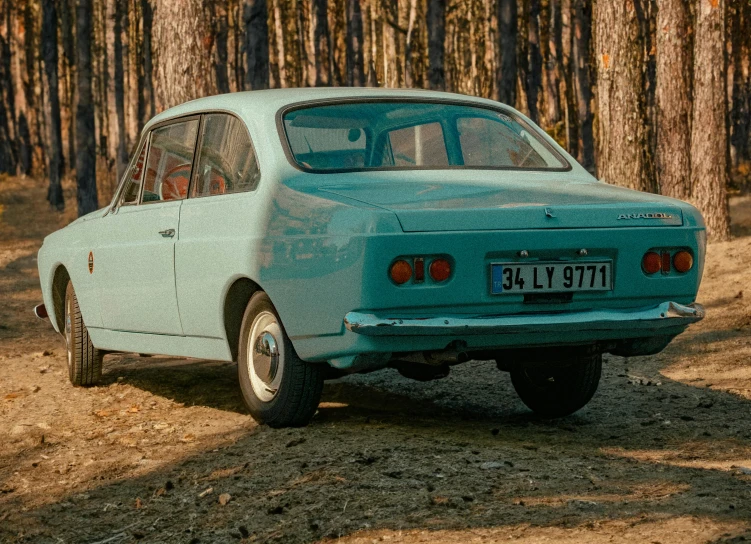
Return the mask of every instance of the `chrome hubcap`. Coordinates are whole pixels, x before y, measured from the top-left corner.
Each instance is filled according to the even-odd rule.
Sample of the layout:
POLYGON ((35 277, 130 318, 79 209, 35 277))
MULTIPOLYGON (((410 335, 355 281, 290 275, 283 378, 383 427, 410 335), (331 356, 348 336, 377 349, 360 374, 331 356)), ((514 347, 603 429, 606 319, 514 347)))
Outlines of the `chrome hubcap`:
POLYGON ((284 349, 282 339, 282 330, 276 318, 272 313, 264 311, 258 314, 253 321, 248 341, 248 359, 247 364, 251 385, 256 396, 263 402, 269 402, 276 396, 282 379, 284 362, 284 349))

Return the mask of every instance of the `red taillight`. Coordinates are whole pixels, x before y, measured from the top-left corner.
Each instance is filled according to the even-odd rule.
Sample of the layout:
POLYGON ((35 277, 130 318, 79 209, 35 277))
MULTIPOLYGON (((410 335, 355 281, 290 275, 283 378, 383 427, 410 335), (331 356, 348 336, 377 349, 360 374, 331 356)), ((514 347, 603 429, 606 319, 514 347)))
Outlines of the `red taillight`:
POLYGON ((437 282, 441 282, 446 280, 450 277, 451 273, 451 266, 448 260, 439 258, 432 261, 429 268, 429 273, 432 279, 437 282))
POLYGON ((679 251, 674 255, 673 260, 673 265, 676 270, 681 273, 685 273, 689 271, 693 266, 693 258, 691 254, 687 251, 679 251))
POLYGON ((390 277, 396 284, 400 285, 405 283, 409 281, 412 276, 412 268, 408 262, 404 260, 396 260, 392 265, 390 269, 390 277))
POLYGON ((662 269, 662 260, 661 255, 655 252, 651 251, 645 254, 642 261, 642 267, 645 273, 650 274, 654 274, 658 272, 662 269))

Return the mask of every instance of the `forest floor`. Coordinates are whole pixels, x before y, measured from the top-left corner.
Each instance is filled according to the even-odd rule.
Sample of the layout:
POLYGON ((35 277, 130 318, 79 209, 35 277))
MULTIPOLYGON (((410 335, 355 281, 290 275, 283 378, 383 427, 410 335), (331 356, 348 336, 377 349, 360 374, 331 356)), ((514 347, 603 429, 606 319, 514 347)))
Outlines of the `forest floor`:
POLYGON ((276 430, 257 425, 243 408, 233 364, 164 357, 141 358, 131 353, 106 357, 102 386, 76 389, 68 383, 63 341, 47 322, 35 319, 30 309, 41 300, 35 257, 43 236, 73 219, 74 189, 66 183, 67 213, 52 213, 45 204, 45 183, 28 179, 0 179, 0 542, 84 543, 171 542, 266 542, 417 543, 517 542, 722 543, 751 540, 751 196, 732 199, 734 241, 710 245, 700 299, 708 315, 658 356, 626 359, 607 355, 600 389, 588 407, 563 420, 545 421, 532 416, 514 394, 509 378, 490 363, 471 362, 455 368, 449 378, 425 384, 402 379, 393 369, 327 383, 318 414, 306 429, 276 430))

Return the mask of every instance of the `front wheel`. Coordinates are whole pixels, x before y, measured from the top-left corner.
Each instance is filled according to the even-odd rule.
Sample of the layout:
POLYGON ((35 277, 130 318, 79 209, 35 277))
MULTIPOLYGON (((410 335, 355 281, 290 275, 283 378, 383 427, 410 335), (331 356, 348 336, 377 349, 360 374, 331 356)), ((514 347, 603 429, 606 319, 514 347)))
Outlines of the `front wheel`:
POLYGON ((277 428, 284 427, 305 426, 312 418, 320 400, 323 385, 324 365, 302 361, 297 355, 268 296, 263 292, 257 292, 251 298, 244 315, 239 342, 238 369, 240 385, 244 400, 255 421, 277 428))
POLYGON ((532 410, 543 417, 552 418, 564 417, 573 413, 585 406, 591 399, 596 391, 600 380, 602 365, 602 354, 593 356, 583 357, 573 364, 557 367, 553 364, 545 367, 529 366, 521 366, 511 371, 512 384, 522 401, 532 410))
POLYGON ((65 302, 65 314, 64 333, 66 342, 69 377, 72 384, 78 386, 91 386, 99 382, 102 374, 102 362, 104 353, 93 346, 86 326, 83 320, 72 282, 69 281, 66 289, 65 302))

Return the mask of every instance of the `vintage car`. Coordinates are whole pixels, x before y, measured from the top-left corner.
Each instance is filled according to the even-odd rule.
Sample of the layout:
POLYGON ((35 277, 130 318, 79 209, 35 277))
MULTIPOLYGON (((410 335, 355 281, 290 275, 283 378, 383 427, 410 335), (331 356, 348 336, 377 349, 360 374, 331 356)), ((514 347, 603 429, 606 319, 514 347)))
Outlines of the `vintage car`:
POLYGON ((489 100, 439 92, 371 89, 286 89, 221 95, 192 101, 159 114, 146 127, 111 204, 48 236, 37 256, 44 304, 36 308, 66 339, 70 380, 77 385, 94 385, 101 376, 103 354, 118 351, 236 361, 242 394, 253 417, 272 426, 305 425, 316 412, 325 379, 391 367, 410 378, 425 380, 447 377, 451 366, 471 359, 491 361, 508 373, 524 404, 544 417, 563 417, 583 407, 597 391, 604 352, 628 356, 655 354, 705 313, 695 301, 704 265, 705 229, 701 215, 688 203, 612 186, 596 180, 544 132, 513 108, 489 100))

